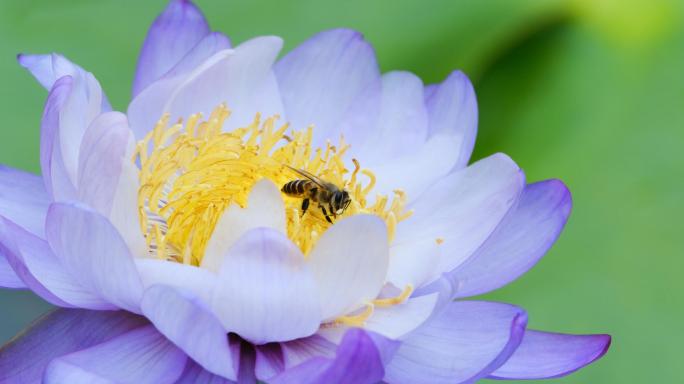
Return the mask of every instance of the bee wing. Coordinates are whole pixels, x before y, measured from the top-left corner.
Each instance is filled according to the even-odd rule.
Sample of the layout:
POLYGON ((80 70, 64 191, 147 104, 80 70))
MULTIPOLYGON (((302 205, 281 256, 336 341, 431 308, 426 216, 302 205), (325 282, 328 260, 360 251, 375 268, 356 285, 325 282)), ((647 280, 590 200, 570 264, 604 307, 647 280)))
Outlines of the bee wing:
POLYGON ((306 171, 301 169, 295 168, 286 164, 284 165, 293 171, 306 178, 313 182, 322 188, 327 188, 326 183, 316 176, 306 171))

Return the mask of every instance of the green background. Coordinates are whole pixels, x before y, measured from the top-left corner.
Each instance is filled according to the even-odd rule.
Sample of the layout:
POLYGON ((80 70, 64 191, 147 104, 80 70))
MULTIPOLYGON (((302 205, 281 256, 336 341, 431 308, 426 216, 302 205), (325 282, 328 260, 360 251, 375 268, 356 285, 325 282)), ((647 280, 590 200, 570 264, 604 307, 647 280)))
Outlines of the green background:
MULTIPOLYGON (((558 383, 610 383, 677 382, 681 377, 683 332, 684 210, 684 4, 680 1, 534 1, 530 0, 414 1, 224 1, 198 0, 213 27, 239 42, 257 35, 272 34, 284 37, 286 51, 321 29, 344 26, 360 30, 375 47, 383 71, 399 69, 414 71, 427 83, 439 82, 453 69, 461 68, 473 78, 480 103, 480 125, 474 160, 500 150, 512 156, 526 172, 529 181, 562 178, 573 192, 574 211, 562 236, 545 258, 525 277, 485 298, 515 303, 529 310, 530 327, 564 332, 613 334, 613 347, 601 361, 558 383)), ((61 52, 96 75, 116 108, 125 111, 136 57, 148 26, 166 1, 77 0, 57 1, 2 0, 0 7, 0 163, 38 172, 39 121, 46 94, 14 60, 17 53, 61 52)), ((0 342, 8 339, 49 306, 28 292, 4 291, 0 293, 0 342)))

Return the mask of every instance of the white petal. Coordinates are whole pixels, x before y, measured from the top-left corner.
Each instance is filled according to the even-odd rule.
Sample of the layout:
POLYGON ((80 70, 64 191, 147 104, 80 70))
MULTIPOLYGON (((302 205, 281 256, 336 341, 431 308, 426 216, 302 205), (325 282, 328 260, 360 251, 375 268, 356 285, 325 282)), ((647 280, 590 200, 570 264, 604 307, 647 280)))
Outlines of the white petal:
POLYGON ((204 269, 198 267, 165 260, 153 259, 136 259, 135 264, 139 273, 144 289, 148 288, 155 285, 164 285, 190 292, 195 296, 202 300, 207 306, 211 303, 213 291, 217 278, 216 274, 204 269))
POLYGON ((370 318, 366 321, 365 329, 376 332, 391 339, 398 339, 416 329, 428 319, 434 311, 439 295, 435 293, 428 295, 412 298, 401 304, 388 307, 377 307, 370 318))
POLYGON ((388 249, 387 230, 384 222, 375 215, 356 215, 341 220, 328 229, 320 238, 309 256, 308 263, 317 282, 324 319, 331 319, 354 310, 376 297, 384 284, 388 266, 389 253, 388 249))
POLYGON ((251 229, 262 227, 274 229, 284 234, 286 233, 286 221, 284 204, 281 194, 276 185, 268 180, 264 179, 255 184, 250 193, 247 206, 243 209, 235 204, 228 208, 219 220, 207 245, 201 267, 218 272, 224 257, 227 252, 240 237, 251 229))
POLYGON ((259 344, 276 341, 287 341, 311 335, 316 331, 321 321, 319 303, 314 280, 301 252, 285 235, 272 229, 262 228, 252 230, 243 235, 227 254, 221 268, 212 303, 213 309, 228 332, 233 332, 254 343, 259 344))

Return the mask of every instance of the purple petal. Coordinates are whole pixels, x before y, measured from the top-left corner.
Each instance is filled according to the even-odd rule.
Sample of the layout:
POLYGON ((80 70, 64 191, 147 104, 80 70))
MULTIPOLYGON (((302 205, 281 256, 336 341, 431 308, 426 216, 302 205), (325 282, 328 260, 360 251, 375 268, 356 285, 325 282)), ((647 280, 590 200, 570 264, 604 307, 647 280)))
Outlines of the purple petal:
POLYGON ((523 191, 518 205, 502 222, 493 234, 471 259, 452 272, 453 278, 459 281, 460 288, 456 294, 458 298, 482 294, 501 287, 514 280, 526 272, 539 261, 559 236, 569 216, 572 203, 570 193, 562 182, 555 180, 550 180, 527 185, 523 191))
POLYGON ((123 311, 114 312, 110 311, 94 311, 70 309, 60 309, 50 313, 33 324, 21 334, 0 349, 0 383, 40 383, 45 367, 55 358, 99 344, 145 324, 145 319, 123 311))
POLYGON ((205 61, 218 52, 224 50, 229 49, 231 45, 230 39, 221 33, 219 32, 211 32, 203 38, 170 70, 164 74, 163 78, 170 78, 188 73, 199 66, 205 61))
POLYGON ((388 278, 395 286, 400 287, 410 284, 418 287, 437 278, 444 272, 451 271, 470 257, 486 240, 517 201, 524 186, 524 175, 515 163, 506 155, 497 154, 479 161, 464 169, 449 175, 433 185, 410 206, 415 212, 410 218, 397 226, 396 239, 392 247, 392 256, 388 278), (432 270, 424 269, 426 261, 437 264, 432 270), (438 244, 437 239, 443 240, 438 244))
POLYGON ((398 347, 398 342, 388 340, 360 329, 356 328, 348 330, 338 348, 334 360, 322 357, 313 358, 304 363, 286 371, 269 381, 271 384, 289 383, 314 384, 334 383, 348 384, 376 383, 384 377, 384 360, 398 347))
POLYGON ((433 90, 430 90, 431 95, 426 101, 429 117, 429 132, 431 136, 442 134, 458 138, 459 146, 453 150, 456 155, 454 168, 463 168, 468 164, 474 145, 477 132, 478 116, 478 110, 475 92, 473 87, 466 75, 459 71, 455 71, 442 83, 433 90))
POLYGON ((527 330, 519 347, 506 363, 491 374, 489 378, 502 379, 525 380, 554 378, 567 375, 601 358, 607 352, 612 338, 608 335, 573 335, 541 332, 532 330, 527 330))
POLYGON ((214 293, 212 307, 227 331, 234 332, 253 343, 261 344, 273 341, 284 341, 309 336, 317 330, 321 320, 319 299, 314 279, 300 250, 283 234, 275 230, 264 228, 258 228, 248 232, 239 239, 227 254, 219 272, 219 277, 214 293))
POLYGON ((0 247, 0 287, 13 289, 26 288, 28 287, 16 273, 3 253, 1 244, 0 247))
POLYGON ((226 384, 235 383, 235 382, 213 374, 203 368, 192 360, 188 359, 185 369, 176 382, 176 384, 226 384))
POLYGON ((0 215, 8 219, 37 236, 44 237, 44 230, 45 218, 50 201, 40 177, 32 174, 8 167, 0 165, 0 215))
POLYGON ((387 229, 384 221, 373 215, 356 215, 338 221, 322 234, 308 258, 308 263, 317 285, 317 293, 320 298, 323 319, 332 319, 358 309, 365 303, 377 297, 385 282, 389 260, 387 229))
POLYGON ((108 112, 99 116, 93 121, 84 135, 79 154, 78 186, 79 200, 85 203, 107 217, 110 213, 122 170, 122 161, 132 161, 126 155, 129 141, 133 139, 131 131, 129 130, 126 116, 118 112, 108 112))
POLYGON ((78 307, 92 309, 115 309, 115 307, 79 283, 73 275, 67 270, 59 259, 55 256, 45 240, 29 233, 10 221, 0 216, 0 249, 6 256, 9 263, 27 287, 50 303, 65 307, 78 307))
POLYGON ((98 345, 62 356, 52 361, 48 366, 45 372, 44 380, 45 384, 70 383, 74 384, 105 383, 115 382, 119 383, 154 384, 174 383, 180 376, 185 366, 187 358, 185 354, 171 343, 152 326, 148 325, 130 331, 98 345))
POLYGON ((523 336, 527 320, 525 312, 516 306, 497 303, 469 301, 451 303, 441 312, 415 331, 404 338, 399 349, 386 369, 385 380, 389 382, 426 383, 430 384, 472 382, 484 377, 502 365, 517 348, 523 336))
POLYGON ((195 46, 210 32, 209 26, 202 13, 191 1, 181 0, 172 0, 163 12, 159 15, 151 26, 142 47, 138 61, 133 87, 133 97, 145 88, 170 70, 195 46))
POLYGON ((236 360, 232 357, 227 335, 220 322, 208 309, 206 305, 189 292, 162 285, 155 285, 145 291, 141 305, 142 310, 146 317, 151 320, 158 330, 193 359, 210 372, 232 379, 236 379, 236 360))
POLYGON ((117 306, 135 312, 139 312, 139 303, 142 296, 142 284, 128 248, 118 232, 106 218, 82 205, 76 204, 55 203, 49 208, 46 224, 46 230, 48 242, 67 269, 81 284, 117 306))
POLYGON ((287 116, 293 127, 301 129, 311 124, 316 126, 315 134, 317 143, 324 143, 326 139, 337 140, 341 131, 341 122, 350 108, 363 91, 370 87, 379 86, 380 74, 373 49, 358 32, 344 29, 337 29, 320 33, 305 42, 281 59, 275 66, 276 74, 287 116))
POLYGON ((137 137, 141 138, 152 129, 163 113, 169 112, 172 121, 198 113, 206 117, 218 105, 225 103, 232 112, 223 129, 228 130, 250 124, 258 111, 265 117, 276 115, 283 117, 283 108, 274 74, 271 67, 282 46, 282 39, 275 37, 261 37, 244 42, 233 50, 224 50, 217 53, 185 76, 179 76, 158 81, 139 94, 129 105, 128 114, 131 126, 137 137))

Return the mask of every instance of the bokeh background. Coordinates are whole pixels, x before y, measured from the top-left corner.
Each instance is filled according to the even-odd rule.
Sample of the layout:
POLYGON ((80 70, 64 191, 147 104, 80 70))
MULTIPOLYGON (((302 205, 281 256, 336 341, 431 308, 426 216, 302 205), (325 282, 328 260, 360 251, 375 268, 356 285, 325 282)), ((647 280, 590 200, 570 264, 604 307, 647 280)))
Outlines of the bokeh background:
MULTIPOLYGON (((573 192, 574 211, 562 236, 545 258, 525 277, 485 298, 515 303, 527 309, 533 328, 578 333, 611 333, 614 339, 610 352, 599 362, 557 383, 674 383, 682 379, 684 226, 684 1, 576 0, 313 1, 294 2, 197 0, 214 28, 229 34, 235 44, 256 35, 273 34, 284 37, 286 51, 321 29, 347 26, 361 31, 375 47, 382 70, 411 70, 427 83, 439 82, 454 69, 463 69, 474 82, 480 105, 480 125, 474 160, 500 150, 512 156, 526 172, 529 181, 562 178, 573 192)), ((0 5, 0 163, 38 173, 39 122, 46 93, 14 60, 17 53, 61 52, 96 75, 116 109, 126 110, 136 57, 149 24, 165 4, 165 0, 1 0, 0 5)), ((50 306, 26 291, 1 291, 0 296, 0 343, 9 339, 50 306)))

